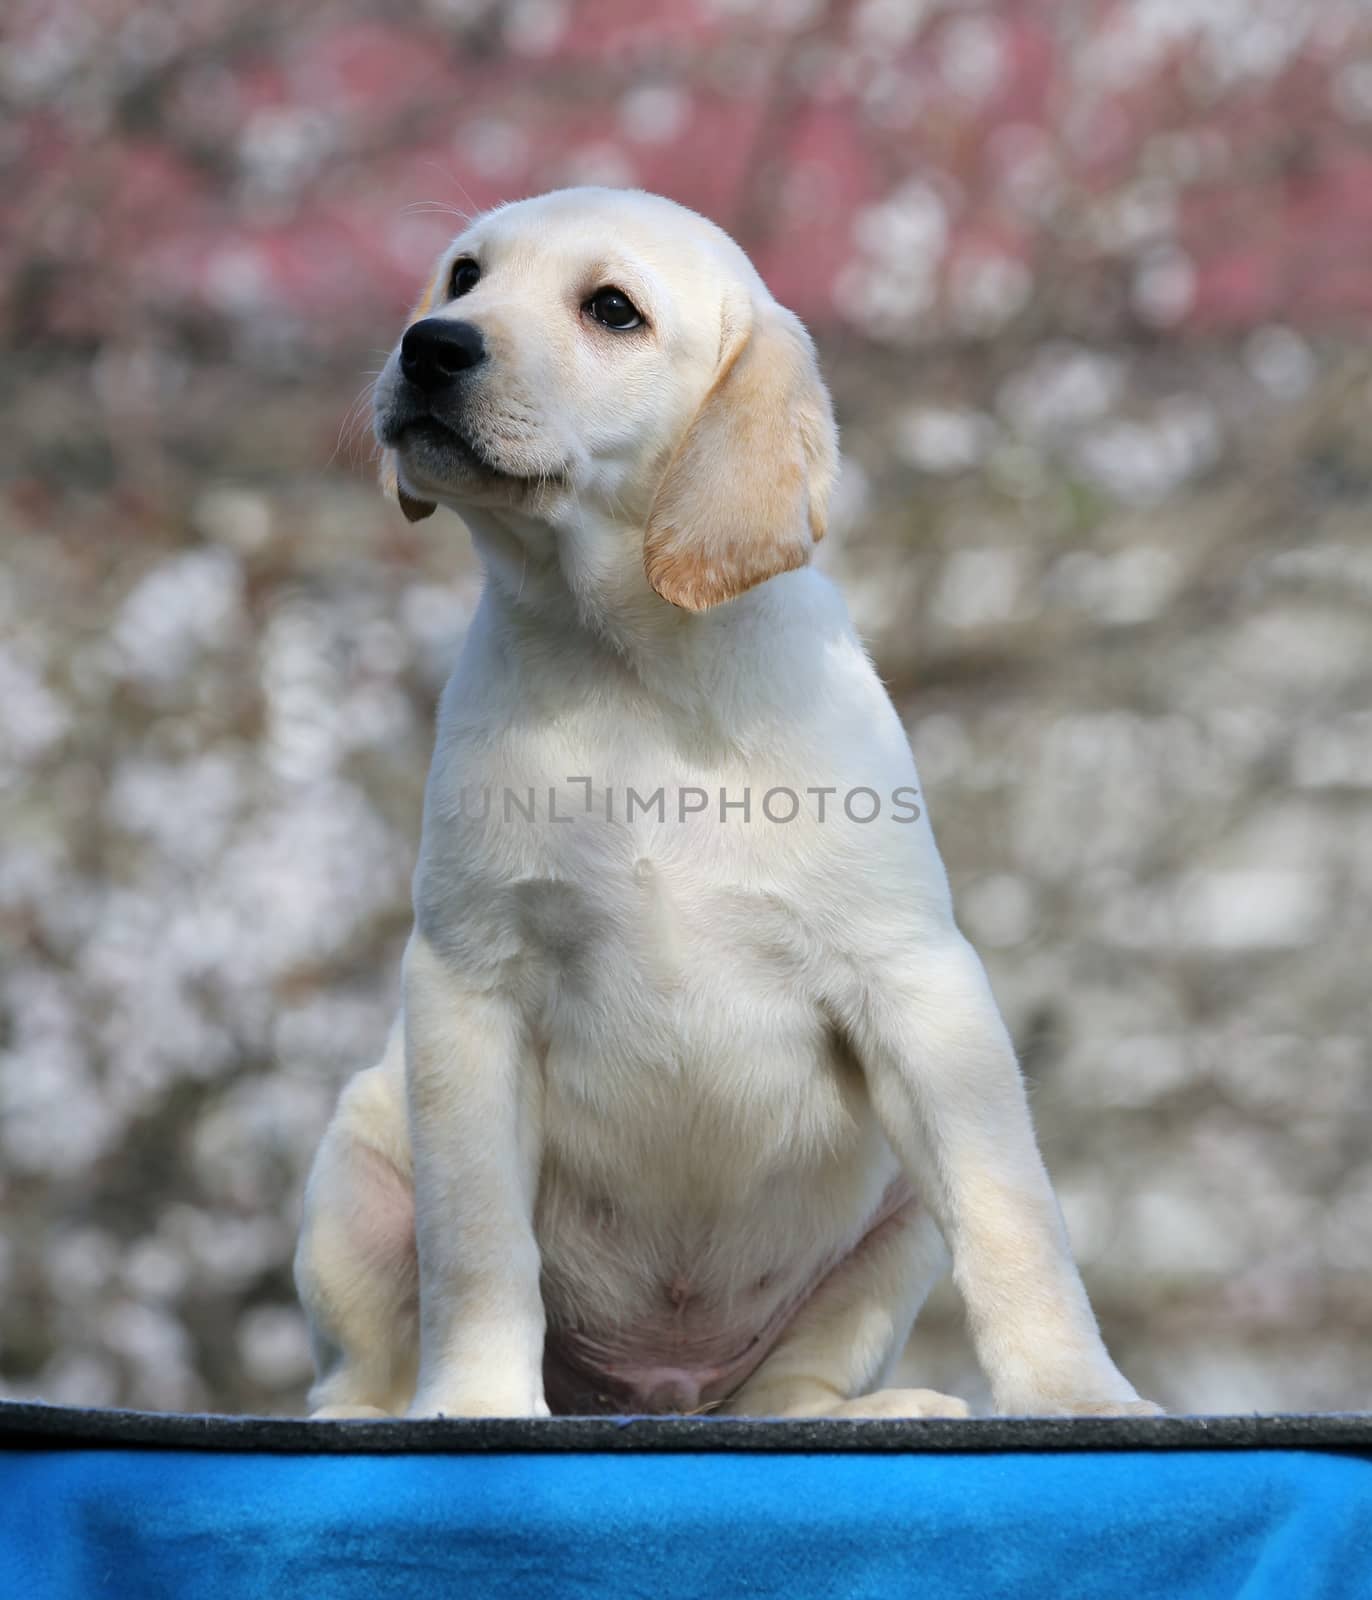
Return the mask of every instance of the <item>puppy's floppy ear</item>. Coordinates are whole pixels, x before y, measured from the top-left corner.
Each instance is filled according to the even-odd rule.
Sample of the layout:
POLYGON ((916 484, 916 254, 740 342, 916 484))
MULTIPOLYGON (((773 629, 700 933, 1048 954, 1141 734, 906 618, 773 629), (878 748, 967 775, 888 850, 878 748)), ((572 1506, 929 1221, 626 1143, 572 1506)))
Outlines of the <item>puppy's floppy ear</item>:
POLYGON ((672 604, 696 612, 735 596, 773 576, 807 563, 812 545, 825 533, 828 501, 837 465, 837 436, 829 397, 820 376, 812 342, 797 317, 774 302, 743 300, 726 311, 721 361, 716 378, 671 462, 656 495, 645 536, 644 567, 651 586, 672 604))
POLYGON ((394 450, 382 451, 379 479, 383 493, 396 499, 407 520, 413 523, 432 515, 437 508, 434 503, 413 497, 400 487, 394 450))
MULTIPOLYGON (((437 508, 434 503, 413 497, 399 486, 395 450, 384 450, 381 456, 379 479, 383 494, 396 498, 406 519, 413 523, 432 515, 437 508)), ((437 274, 429 283, 410 314, 407 326, 429 314, 440 291, 440 282, 437 274)))

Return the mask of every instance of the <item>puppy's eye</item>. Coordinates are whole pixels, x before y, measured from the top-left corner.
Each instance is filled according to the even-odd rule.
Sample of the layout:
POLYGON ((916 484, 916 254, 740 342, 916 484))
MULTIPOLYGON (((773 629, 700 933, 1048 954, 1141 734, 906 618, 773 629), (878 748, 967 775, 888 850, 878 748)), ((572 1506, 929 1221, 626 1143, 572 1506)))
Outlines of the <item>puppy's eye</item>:
POLYGON ((609 287, 600 290, 587 301, 584 309, 600 324, 615 331, 625 331, 641 326, 643 318, 628 297, 615 288, 609 287))
POLYGON ((463 259, 456 262, 452 269, 449 287, 449 297, 455 299, 464 295, 474 288, 481 275, 480 268, 474 260, 463 259))

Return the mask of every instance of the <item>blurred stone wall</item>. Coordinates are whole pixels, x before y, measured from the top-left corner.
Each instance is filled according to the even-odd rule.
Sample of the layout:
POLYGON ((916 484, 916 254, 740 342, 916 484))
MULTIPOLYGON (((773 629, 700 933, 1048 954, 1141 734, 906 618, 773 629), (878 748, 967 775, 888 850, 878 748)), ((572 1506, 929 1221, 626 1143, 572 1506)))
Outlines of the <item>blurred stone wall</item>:
MULTIPOLYGON (((699 6, 579 3, 185 7, 47 3, 21 8, 0 48, 0 310, 0 1382, 4 1393, 88 1402, 279 1411, 299 1406, 308 1362, 288 1272, 303 1174, 342 1079, 377 1054, 394 1007, 433 706, 479 582, 461 525, 444 515, 410 528, 373 490, 365 438, 366 384, 458 208, 584 178, 643 183, 706 209, 739 236, 820 337, 845 432, 837 527, 821 558, 843 585, 908 725, 965 928, 983 951, 1024 1060, 1043 1146, 1107 1333, 1141 1389, 1191 1410, 1372 1406, 1372 1076, 1366 972, 1372 941, 1372 358, 1361 324, 1372 301, 1372 58, 1363 9, 1342 3, 699 6)), ((939 1293, 911 1346, 911 1378, 976 1393, 952 1295, 939 1293)))

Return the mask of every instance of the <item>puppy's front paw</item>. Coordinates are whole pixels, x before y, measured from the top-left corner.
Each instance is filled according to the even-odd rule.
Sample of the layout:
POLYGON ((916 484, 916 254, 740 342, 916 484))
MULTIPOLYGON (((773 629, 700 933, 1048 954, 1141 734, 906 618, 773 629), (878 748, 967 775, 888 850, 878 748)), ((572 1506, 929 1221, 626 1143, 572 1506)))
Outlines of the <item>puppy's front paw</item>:
POLYGON ((310 1420, 332 1420, 391 1419, 393 1414, 373 1405, 361 1404, 336 1404, 320 1406, 310 1414, 310 1420))
POLYGON ((1166 1415, 1161 1406, 1135 1397, 1131 1398, 1083 1394, 1066 1396, 1046 1395, 1030 1396, 997 1405, 998 1414, 1006 1416, 1138 1417, 1166 1415))
POLYGON ((1095 1400, 1089 1398, 1071 1402, 1071 1409, 1062 1414, 1081 1416, 1165 1416, 1164 1409, 1155 1403, 1139 1399, 1124 1401, 1108 1399, 1095 1400))
POLYGON ((504 1396, 488 1391, 478 1393, 459 1391, 448 1394, 417 1394, 407 1413, 409 1418, 529 1418, 548 1417, 551 1412, 543 1395, 517 1396, 504 1396))

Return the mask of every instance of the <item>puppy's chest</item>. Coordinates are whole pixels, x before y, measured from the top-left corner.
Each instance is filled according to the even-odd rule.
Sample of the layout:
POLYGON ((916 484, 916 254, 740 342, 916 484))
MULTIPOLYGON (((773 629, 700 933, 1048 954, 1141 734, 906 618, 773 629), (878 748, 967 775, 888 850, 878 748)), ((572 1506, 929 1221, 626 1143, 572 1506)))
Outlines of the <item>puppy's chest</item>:
POLYGON ((626 1172, 688 1212, 726 1171, 748 1191, 766 1175, 833 1155, 865 1120, 855 1074, 846 1069, 822 1009, 799 980, 788 916, 762 896, 699 881, 638 857, 614 891, 530 893, 527 920, 546 950, 534 1003, 546 1098, 546 1134, 567 1182, 578 1190, 623 1184, 626 1172), (590 936, 563 944, 570 916, 590 936))
POLYGON ((501 797, 427 830, 416 905, 424 930, 461 969, 515 997, 545 1062, 548 1086, 569 1129, 581 1112, 614 1125, 649 1124, 679 1111, 697 1124, 739 1122, 741 1092, 766 1100, 805 1075, 823 1098, 825 1069, 833 1048, 825 1016, 801 977, 811 960, 813 896, 805 889, 824 841, 761 816, 721 807, 720 792, 743 799, 746 774, 682 775, 669 760, 599 763, 615 780, 586 791, 563 782, 554 808, 542 779, 551 768, 541 752, 539 762, 501 758, 501 781, 534 800, 533 820, 507 810, 501 797))
POLYGON ((509 916, 525 973, 545 985, 552 1024, 559 1014, 583 1009, 608 1026, 637 1024, 653 1016, 659 1026, 680 1025, 696 1005, 777 1004, 795 993, 794 976, 800 953, 800 931, 786 901, 730 876, 728 865, 702 848, 693 861, 688 848, 656 849, 651 834, 626 837, 593 860, 553 859, 546 875, 530 875, 508 885, 509 916))

